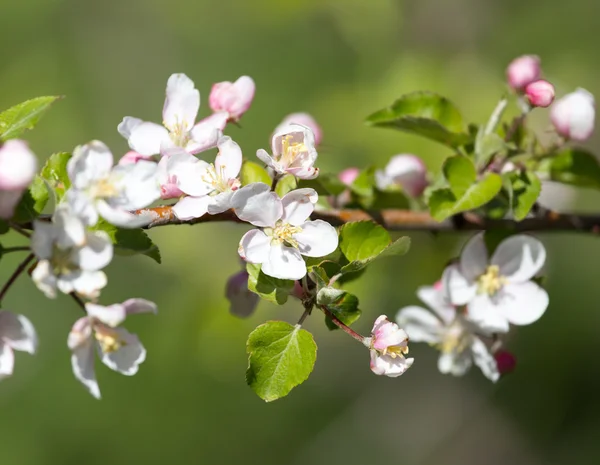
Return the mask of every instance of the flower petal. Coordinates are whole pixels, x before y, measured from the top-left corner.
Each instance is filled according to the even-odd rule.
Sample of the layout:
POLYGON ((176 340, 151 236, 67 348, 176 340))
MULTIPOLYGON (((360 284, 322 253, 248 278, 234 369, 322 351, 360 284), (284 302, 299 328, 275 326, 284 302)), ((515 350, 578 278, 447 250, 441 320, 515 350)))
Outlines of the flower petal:
POLYGON ((496 250, 492 258, 491 263, 500 267, 500 274, 506 277, 509 281, 518 283, 528 281, 541 269, 544 264, 546 256, 546 252, 542 243, 534 237, 520 234, 512 236, 501 243, 496 250))
POLYGON ((67 344, 69 349, 73 350, 83 344, 90 340, 92 336, 92 324, 91 319, 87 316, 80 318, 75 322, 70 331, 68 337, 67 344))
POLYGON ((95 231, 86 233, 86 245, 73 251, 73 260, 82 270, 91 271, 95 271, 103 268, 109 264, 113 257, 113 245, 107 233, 103 231, 95 231))
POLYGON ((137 298, 133 298, 127 300, 121 304, 124 308, 127 315, 143 313, 152 313, 156 314, 158 310, 155 303, 145 299, 137 298))
POLYGON ((258 229, 252 229, 245 234, 240 241, 238 252, 241 258, 246 261, 252 263, 263 263, 269 260, 270 248, 271 248, 270 239, 264 232, 258 229))
POLYGON ((231 191, 227 192, 223 192, 211 197, 211 200, 208 206, 208 213, 212 215, 216 214, 221 213, 231 208, 231 200, 234 192, 231 191))
POLYGON ((283 207, 283 214, 282 219, 295 226, 298 226, 305 222, 314 211, 314 207, 318 200, 318 193, 313 189, 309 188, 295 189, 283 196, 281 200, 283 207))
POLYGON ((460 271, 458 265, 449 265, 444 271, 442 279, 444 298, 449 300, 453 305, 465 305, 475 297, 477 290, 477 285, 467 280, 460 271))
POLYGON ((33 281, 40 291, 44 293, 47 298, 56 298, 57 278, 52 274, 51 263, 47 260, 40 260, 31 275, 33 281))
POLYGON ((118 206, 114 206, 106 201, 102 200, 96 201, 96 208, 99 214, 109 223, 115 226, 125 228, 138 228, 147 225, 152 219, 151 215, 136 215, 118 206))
POLYGON ((278 164, 275 161, 264 149, 260 149, 256 151, 257 158, 258 158, 269 167, 273 169, 279 173, 282 173, 282 171, 278 164))
POLYGON ((231 202, 237 216, 242 220, 260 227, 274 227, 276 222, 282 217, 283 211, 282 203, 277 194, 271 191, 270 186, 259 182, 250 184, 236 191, 232 197, 231 202))
POLYGON ((406 359, 403 357, 392 357, 388 355, 379 355, 375 350, 371 350, 371 358, 370 367, 374 374, 381 375, 385 375, 389 377, 397 377, 401 375, 413 364, 414 360, 413 358, 406 359))
POLYGON ((487 294, 477 294, 469 303, 467 307, 466 319, 480 327, 484 332, 509 332, 509 324, 506 318, 499 310, 499 309, 487 294))
POLYGON ((403 308, 397 313, 396 322, 399 326, 405 330, 411 341, 420 342, 437 343, 441 341, 441 334, 443 330, 442 322, 430 312, 418 306, 408 306, 403 308))
POLYGON ((242 152, 240 146, 229 137, 225 136, 220 138, 218 144, 219 152, 215 160, 215 168, 218 176, 222 177, 224 179, 234 179, 239 175, 242 164, 242 152))
POLYGON ((14 353, 10 346, 6 345, 0 341, 0 380, 12 375, 14 367, 14 353))
POLYGON ((217 146, 219 140, 222 136, 222 131, 226 125, 227 121, 229 117, 227 112, 218 112, 199 121, 191 130, 191 139, 188 143, 185 148, 189 153, 196 154, 208 150, 217 146))
POLYGON ((78 273, 73 273, 71 277, 60 277, 57 284, 65 294, 73 291, 73 290, 82 296, 91 299, 98 298, 100 291, 107 285, 107 278, 104 272, 100 271, 85 271, 78 273), (67 291, 66 290, 69 286, 72 288, 67 291))
POLYGON ((56 239, 56 243, 60 248, 67 249, 84 245, 86 238, 86 230, 81 219, 75 215, 71 209, 65 204, 61 204, 56 210, 53 216, 53 222, 57 230, 55 234, 56 239))
POLYGON ((115 168, 113 172, 117 175, 122 177, 123 188, 122 192, 125 202, 123 208, 129 210, 135 210, 145 208, 160 197, 160 191, 158 181, 158 164, 151 161, 141 160, 134 164, 122 165, 115 168))
POLYGON ((314 221, 308 221, 300 226, 302 230, 298 233, 294 234, 293 237, 298 243, 298 248, 301 254, 310 257, 320 257, 325 256, 335 251, 338 245, 338 235, 336 229, 328 223, 322 220, 316 220, 314 221))
POLYGON ((71 358, 72 369, 75 376, 95 398, 100 399, 101 396, 94 369, 94 358, 93 341, 88 339, 85 343, 73 349, 73 352, 71 358))
POLYGON ((294 280, 300 279, 305 276, 307 271, 305 263, 297 249, 278 244, 279 245, 271 245, 268 260, 262 263, 262 269, 263 273, 276 278, 294 280))
POLYGON ((114 328, 123 344, 119 349, 113 352, 105 353, 101 352, 101 359, 104 364, 113 370, 125 375, 131 376, 137 373, 139 366, 146 358, 146 350, 140 341, 137 335, 130 333, 123 328, 114 328))
POLYGON ((68 205, 69 209, 87 226, 95 226, 99 218, 98 213, 92 200, 85 191, 70 189, 65 193, 65 201, 67 202, 62 205, 68 205))
POLYGON ((131 149, 143 155, 148 156, 159 154, 161 151, 161 147, 171 145, 171 141, 168 130, 164 127, 158 124, 149 122, 144 122, 132 128, 128 142, 131 149))
POLYGON ((211 197, 206 195, 201 197, 190 197, 192 196, 185 197, 173 206, 173 211, 177 218, 184 221, 202 217, 203 215, 207 213, 208 207, 211 201, 211 197))
POLYGON ((517 325, 525 325, 530 324, 536 321, 543 315, 547 308, 549 303, 548 293, 534 282, 525 282, 523 283, 509 283, 504 286, 499 295, 499 300, 496 305, 499 313, 511 323, 517 325))
POLYGON ((209 164, 204 161, 200 160, 186 152, 183 151, 170 156, 167 163, 167 175, 176 185, 182 192, 195 197, 203 196, 213 191, 214 187, 210 183, 206 181, 209 164))
POLYGON ((438 370, 444 374, 451 374, 455 376, 462 376, 469 370, 472 365, 471 355, 469 351, 464 351, 462 352, 449 352, 440 354, 438 361, 438 370))
POLYGON ((468 281, 472 282, 485 272, 488 264, 488 255, 483 233, 478 233, 469 240, 464 247, 461 253, 460 262, 460 272, 468 281))
POLYGON ((0 311, 0 339, 10 346, 12 349, 27 352, 31 354, 35 353, 37 347, 38 341, 37 335, 35 329, 29 319, 22 315, 15 314, 9 311, 0 311))
POLYGON ((122 122, 117 127, 118 131, 125 139, 129 139, 134 128, 138 126, 144 122, 138 118, 128 116, 123 118, 122 122))
POLYGON ((494 357, 490 352, 485 344, 478 338, 474 336, 471 346, 471 350, 475 364, 479 367, 484 375, 495 383, 500 377, 500 372, 499 374, 497 363, 494 357))
POLYGON ((105 324, 112 327, 115 327, 122 323, 125 319, 127 314, 125 308, 120 304, 115 304, 108 306, 104 306, 91 303, 86 303, 85 308, 89 316, 96 319, 105 324))
POLYGON ((193 81, 184 74, 180 73, 170 75, 167 83, 165 103, 163 109, 163 124, 172 131, 180 128, 185 131, 189 131, 193 127, 200 105, 200 96, 199 92, 195 87, 193 81))
POLYGON ((441 289, 437 289, 433 286, 422 286, 417 289, 417 295, 421 301, 427 305, 445 324, 449 324, 453 322, 456 316, 456 309, 444 298, 444 294, 441 289))
POLYGON ((55 225, 51 223, 36 220, 34 223, 34 229, 31 240, 31 249, 39 259, 48 259, 52 257, 57 230, 55 225))
POLYGON ((87 144, 75 148, 72 158, 67 162, 67 170, 72 186, 77 189, 86 189, 92 181, 104 178, 109 174, 113 164, 113 155, 105 144, 99 141, 95 140, 87 144))

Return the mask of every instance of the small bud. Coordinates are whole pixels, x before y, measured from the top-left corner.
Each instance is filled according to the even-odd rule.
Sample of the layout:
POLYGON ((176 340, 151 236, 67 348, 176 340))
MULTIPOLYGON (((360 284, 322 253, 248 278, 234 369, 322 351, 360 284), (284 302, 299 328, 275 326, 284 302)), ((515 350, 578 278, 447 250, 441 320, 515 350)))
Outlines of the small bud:
POLYGON ((215 112, 219 112, 224 111, 228 113, 230 118, 235 121, 239 120, 242 115, 249 109, 253 100, 255 92, 255 82, 248 76, 242 76, 233 83, 226 81, 214 84, 209 97, 209 106, 215 112))
POLYGON ((259 301, 259 296, 248 289, 248 274, 244 269, 229 278, 226 285, 226 297, 230 302, 230 312, 234 315, 243 318, 249 317, 255 310, 259 301))
POLYGON ((351 167, 346 169, 339 173, 338 177, 340 181, 346 185, 351 185, 354 181, 358 176, 360 172, 361 171, 357 168, 355 167, 351 167))
POLYGON ((593 133, 595 117, 595 104, 593 95, 584 89, 580 88, 575 91, 566 95, 555 102, 551 109, 550 118, 558 134, 568 139, 579 141, 583 141, 589 138, 593 133))
POLYGON ((516 359, 512 353, 508 351, 504 350, 499 350, 493 354, 497 365, 498 371, 500 375, 504 375, 513 372, 516 366, 516 359))
POLYGON ((134 151, 130 151, 121 157, 121 158, 118 163, 118 165, 123 165, 134 164, 138 162, 140 160, 152 160, 152 156, 144 155, 134 151))
POLYGON ((14 139, 6 142, 0 147, 0 218, 8 219, 13 216, 14 210, 20 199, 24 190, 27 188, 34 178, 37 168, 37 160, 24 141, 14 139))
POLYGON ((275 133, 280 132, 280 130, 291 123, 299 124, 309 128, 313 132, 314 136, 315 146, 321 145, 322 137, 322 131, 320 127, 315 120, 310 114, 306 113, 292 113, 285 117, 283 121, 279 124, 275 130, 275 133))
POLYGON ((404 355, 408 353, 408 336, 404 330, 398 327, 396 323, 389 321, 385 315, 381 315, 375 322, 372 331, 372 337, 363 339, 363 344, 368 339, 370 349, 371 361, 370 366, 372 371, 378 375, 385 375, 389 377, 396 377, 401 375, 413 364, 414 358, 405 359, 404 355))
POLYGON ((524 55, 513 60, 508 66, 506 72, 508 83, 510 87, 516 90, 522 90, 529 84, 539 79, 541 70, 539 57, 532 55, 524 55))
POLYGON ((553 102, 555 94, 554 87, 552 84, 544 80, 538 80, 528 84, 525 88, 525 95, 530 104, 534 107, 548 107, 553 102))
POLYGON ((383 190, 392 185, 399 185, 408 194, 413 197, 419 197, 423 192, 428 184, 426 177, 427 171, 425 164, 420 158, 414 155, 406 154, 401 154, 393 157, 389 162, 384 171, 380 171, 376 172, 376 181, 378 188, 383 190))

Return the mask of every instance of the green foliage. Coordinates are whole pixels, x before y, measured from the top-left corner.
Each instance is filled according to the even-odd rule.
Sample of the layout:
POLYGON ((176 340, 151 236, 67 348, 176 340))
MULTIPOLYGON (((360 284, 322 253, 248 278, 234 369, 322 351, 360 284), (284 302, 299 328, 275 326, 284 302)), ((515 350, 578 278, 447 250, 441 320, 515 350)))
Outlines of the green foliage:
POLYGON ((512 208, 514 218, 519 221, 525 218, 537 200, 541 192, 541 183, 537 176, 531 171, 524 171, 520 172, 511 172, 504 175, 505 181, 505 185, 509 194, 509 203, 512 208))
POLYGON ((295 176, 291 175, 292 174, 287 174, 278 180, 275 190, 279 197, 282 197, 289 192, 297 188, 297 182, 295 176))
POLYGON ((256 163, 249 161, 244 161, 241 169, 240 176, 240 180, 243 186, 253 183, 258 182, 262 182, 270 186, 272 182, 271 178, 268 173, 263 167, 256 163))
POLYGON ((71 157, 71 153, 60 152, 62 153, 55 153, 49 157, 41 171, 41 175, 48 184, 54 191, 56 195, 56 202, 58 203, 63 197, 65 193, 70 187, 70 180, 67 171, 67 164, 71 157))
POLYGON ((310 180, 298 180, 298 188, 312 188, 320 195, 332 195, 336 196, 342 193, 347 187, 346 185, 342 183, 336 175, 331 173, 320 173, 316 179, 310 180))
POLYGON ((374 193, 375 181, 375 167, 371 166, 361 171, 354 181, 349 187, 352 192, 361 197, 372 197, 374 193))
POLYGON ((136 255, 141 254, 147 256, 160 264, 161 262, 161 255, 158 247, 149 237, 146 232, 140 229, 125 229, 119 228, 101 219, 92 229, 106 232, 114 245, 114 249, 116 254, 124 256, 136 255))
MULTIPOLYGON (((320 289, 317 295, 317 304, 326 306, 334 315, 338 319, 348 326, 352 324, 360 318, 362 312, 358 307, 359 302, 356 296, 343 290, 327 287, 320 289)), ((325 319, 327 327, 332 331, 339 328, 332 322, 330 318, 326 317, 325 319)))
POLYGON ((264 400, 268 402, 278 399, 287 395, 293 388, 306 380, 312 371, 316 360, 317 347, 311 334, 298 326, 293 326, 288 323, 279 321, 270 321, 257 327, 249 336, 247 343, 247 352, 249 356, 249 363, 246 375, 247 384, 264 400))
POLYGON ((485 167, 487 163, 491 160, 494 155, 507 149, 507 143, 496 133, 483 134, 483 127, 478 134, 475 144, 475 159, 478 167, 485 167))
POLYGON ((25 190, 16 208, 12 219, 16 222, 21 223, 33 221, 41 214, 49 199, 49 191, 45 182, 40 176, 36 175, 32 183, 27 190, 25 190))
POLYGON ((447 99, 431 92, 414 92, 403 96, 397 100, 389 107, 374 113, 367 118, 367 123, 373 126, 392 128, 419 135, 454 148, 471 142, 471 136, 465 132, 463 120, 459 110, 447 99))
POLYGON ((6 140, 18 137, 27 129, 32 129, 37 123, 46 110, 48 110, 51 104, 61 97, 56 96, 46 96, 32 99, 16 105, 0 113, 0 140, 6 140))
POLYGON ((283 305, 287 300, 289 295, 292 291, 294 286, 294 280, 285 280, 272 277, 265 274, 261 271, 261 265, 248 263, 246 265, 249 276, 248 283, 248 289, 257 294, 262 298, 276 304, 283 305))
POLYGON ((550 174, 552 179, 558 181, 583 187, 590 187, 600 189, 600 165, 596 157, 590 153, 582 149, 576 148, 567 148, 553 157, 550 167, 550 174))

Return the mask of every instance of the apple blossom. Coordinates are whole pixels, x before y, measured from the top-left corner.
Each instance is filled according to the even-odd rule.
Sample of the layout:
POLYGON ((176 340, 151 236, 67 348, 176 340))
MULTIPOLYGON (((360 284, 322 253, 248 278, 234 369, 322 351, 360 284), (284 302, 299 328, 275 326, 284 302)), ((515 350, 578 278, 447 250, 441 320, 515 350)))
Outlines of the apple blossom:
POLYGON ((338 177, 341 182, 346 185, 349 185, 353 183, 360 173, 360 169, 355 167, 351 167, 346 169, 339 173, 338 177))
POLYGON ((404 328, 412 341, 428 343, 441 351, 438 361, 438 368, 441 373, 462 376, 469 370, 473 362, 480 368, 485 376, 495 382, 499 379, 499 374, 494 357, 483 341, 477 336, 477 332, 489 335, 464 318, 452 305, 445 301, 443 293, 439 286, 425 286, 418 289, 417 294, 419 298, 432 309, 433 313, 419 306, 410 306, 402 308, 398 313, 396 319, 397 324, 404 328))
POLYGON ((238 190, 232 197, 232 205, 237 216, 241 219, 261 228, 249 231, 241 239, 238 250, 241 257, 247 262, 261 264, 263 273, 276 278, 297 280, 305 276, 307 271, 302 255, 310 257, 321 257, 333 252, 337 248, 338 238, 336 230, 328 223, 322 220, 309 221, 309 218, 313 211, 318 198, 316 191, 309 188, 298 189, 290 192, 280 199, 276 193, 270 191, 270 186, 263 183, 252 183, 238 190))
POLYGON ((535 107, 547 107, 551 105, 554 99, 555 93, 554 86, 549 82, 545 80, 537 80, 530 83, 524 88, 525 96, 530 104, 535 107))
POLYGON ((37 335, 33 326, 29 319, 22 315, 15 314, 9 311, 4 310, 0 310, 0 380, 12 375, 14 366, 14 350, 26 352, 32 354, 36 352, 38 342, 37 335))
POLYGON ((145 122, 140 119, 131 117, 125 117, 118 127, 119 133, 127 139, 131 149, 143 155, 152 155, 168 153, 171 149, 182 148, 193 154, 215 147, 229 116, 226 111, 215 113, 195 124, 196 119, 200 104, 200 97, 199 92, 195 87, 193 81, 184 74, 173 74, 168 79, 166 91, 166 97, 163 109, 163 126, 150 122, 145 122))
POLYGON ((414 362, 413 358, 406 359, 404 355, 408 353, 408 336, 404 330, 399 328, 397 324, 389 321, 385 315, 380 315, 375 322, 372 331, 372 337, 363 339, 363 344, 370 348, 370 355, 371 359, 370 364, 371 370, 378 375, 385 375, 389 377, 397 377, 403 374, 414 362))
POLYGON ((145 160, 152 161, 153 157, 152 156, 144 155, 138 153, 134 151, 129 151, 120 158, 118 162, 118 165, 134 164, 141 160, 145 160))
POLYGON ((37 168, 37 160, 24 141, 14 139, 4 142, 0 147, 0 218, 7 219, 12 218, 16 206, 21 198, 23 191, 27 188, 34 178, 37 168))
POLYGON ((566 95, 555 102, 551 108, 550 117, 553 124, 558 134, 568 139, 579 141, 583 141, 589 138, 593 134, 595 119, 595 105, 594 96, 585 89, 579 88, 576 91, 566 95))
POLYGON ((122 303, 105 306, 89 303, 85 304, 86 315, 75 322, 69 334, 67 344, 72 353, 71 359, 74 375, 88 390, 96 398, 100 399, 100 390, 96 379, 94 367, 94 352, 97 351, 103 363, 113 370, 128 376, 136 374, 140 364, 146 359, 146 351, 137 336, 117 326, 129 315, 138 313, 157 312, 157 308, 154 303, 143 299, 130 299, 122 303))
POLYGON ((539 57, 532 55, 524 55, 513 60, 508 66, 506 71, 508 83, 510 87, 516 90, 521 90, 530 83, 539 79, 541 72, 540 61, 539 57))
POLYGON ((298 124, 309 128, 313 132, 314 138, 314 142, 315 146, 321 145, 322 137, 322 130, 316 121, 310 114, 302 112, 288 114, 283 120, 276 128, 274 132, 276 133, 280 132, 291 123, 298 124))
POLYGON ((248 280, 249 276, 246 270, 244 269, 233 275, 228 280, 226 286, 226 297, 230 303, 230 313, 241 318, 246 318, 253 314, 259 302, 260 298, 258 295, 248 289, 248 280))
POLYGON ((56 209, 51 222, 39 221, 34 221, 34 230, 31 241, 32 250, 39 260, 32 274, 32 278, 37 287, 49 298, 56 298, 56 288, 66 294, 74 292, 88 298, 94 298, 98 296, 100 291, 107 283, 106 275, 101 271, 111 260, 113 256, 113 246, 107 233, 103 231, 87 231, 82 220, 69 209, 68 204, 61 204, 56 209))
POLYGON ((539 240, 526 235, 517 235, 509 237, 499 244, 489 262, 487 249, 484 242, 483 233, 479 233, 469 240, 462 251, 459 263, 446 268, 442 279, 445 295, 453 305, 467 305, 466 318, 487 331, 504 332, 509 331, 509 323, 517 325, 526 325, 532 323, 541 317, 547 308, 549 301, 548 295, 544 289, 531 280, 544 265, 546 254, 545 248, 539 240))
POLYGON ((318 175, 318 169, 313 166, 318 156, 315 146, 314 134, 310 128, 295 123, 291 123, 279 128, 272 137, 272 156, 262 149, 257 151, 257 157, 262 161, 279 176, 289 173, 301 179, 315 179, 318 175))
POLYGON ((146 207, 159 198, 160 194, 157 177, 157 164, 143 159, 135 163, 113 166, 113 158, 112 154, 105 144, 99 141, 93 141, 85 145, 77 147, 67 165, 67 169, 72 186, 66 194, 66 198, 75 213, 83 218, 88 225, 92 226, 96 224, 100 215, 110 223, 120 227, 138 227, 148 223, 148 218, 130 213, 130 211, 146 207))
POLYGON ((215 112, 227 112, 231 120, 238 121, 243 114, 248 110, 253 100, 255 92, 255 84, 252 78, 248 76, 241 76, 234 83, 227 81, 214 84, 209 95, 209 106, 215 112))
POLYGON ((233 193, 241 186, 238 176, 242 165, 242 153, 239 145, 227 136, 223 136, 218 143, 219 152, 216 157, 214 164, 209 164, 184 152, 163 158, 160 163, 161 167, 159 176, 161 184, 161 190, 163 198, 175 197, 180 192, 188 195, 180 200, 173 208, 173 212, 179 219, 184 220, 201 217, 206 213, 215 214, 231 209, 231 201, 233 193))
POLYGON ((395 185, 399 186, 408 194, 413 197, 419 197, 428 185, 426 177, 427 173, 427 168, 421 159, 415 155, 405 154, 401 154, 392 157, 383 171, 379 170, 375 173, 377 187, 381 190, 384 190, 395 185))

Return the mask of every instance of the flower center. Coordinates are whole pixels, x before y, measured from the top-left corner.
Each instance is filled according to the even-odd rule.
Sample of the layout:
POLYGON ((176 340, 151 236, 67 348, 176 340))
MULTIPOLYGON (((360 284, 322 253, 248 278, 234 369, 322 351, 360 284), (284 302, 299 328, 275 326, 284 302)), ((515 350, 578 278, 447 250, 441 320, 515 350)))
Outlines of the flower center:
POLYGON ((94 326, 94 335, 100 346, 103 353, 110 353, 114 352, 118 350, 122 347, 126 345, 126 342, 120 338, 120 336, 117 331, 101 323, 97 322, 94 326))
POLYGON ((281 144, 281 150, 280 163, 286 166, 288 166, 293 163, 300 153, 309 151, 303 142, 293 142, 293 135, 289 134, 282 137, 281 144))
POLYGON ((116 184, 116 178, 109 176, 104 178, 97 181, 91 185, 89 189, 89 193, 92 198, 108 198, 115 197, 119 195, 120 191, 116 184))
POLYGON ((185 147, 190 140, 190 136, 189 131, 186 130, 183 123, 176 123, 175 125, 171 126, 164 125, 169 131, 169 136, 174 145, 178 147, 185 147))
POLYGON ((203 181, 213 186, 214 189, 220 193, 223 192, 235 191, 241 187, 241 182, 236 178, 232 179, 228 179, 225 175, 225 166, 221 165, 218 172, 214 164, 210 164, 208 168, 202 178, 203 181))
POLYGON ((507 282, 506 277, 500 275, 500 271, 498 265, 490 265, 486 270, 486 272, 478 278, 478 294, 487 294, 491 296, 495 295, 507 282))
POLYGON ((267 235, 271 236, 271 244, 280 244, 285 243, 285 244, 298 249, 298 242, 292 236, 302 231, 302 228, 297 226, 293 226, 280 220, 279 220, 274 228, 265 228, 264 230, 267 235))
POLYGON ((385 348, 382 352, 382 355, 387 355, 394 359, 398 357, 402 357, 409 352, 409 349, 407 345, 405 346, 397 345, 395 346, 389 346, 385 348))
POLYGON ((460 322, 456 321, 450 326, 449 326, 440 343, 433 345, 444 354, 453 353, 461 353, 468 347, 468 334, 464 329, 460 322))
POLYGON ((52 256, 50 260, 52 271, 55 276, 62 276, 67 275, 79 268, 71 262, 71 249, 62 249, 55 244, 54 243, 53 249, 52 256))

